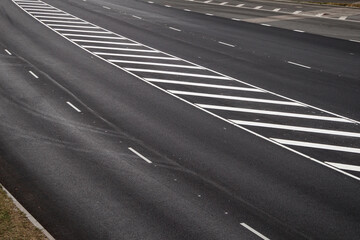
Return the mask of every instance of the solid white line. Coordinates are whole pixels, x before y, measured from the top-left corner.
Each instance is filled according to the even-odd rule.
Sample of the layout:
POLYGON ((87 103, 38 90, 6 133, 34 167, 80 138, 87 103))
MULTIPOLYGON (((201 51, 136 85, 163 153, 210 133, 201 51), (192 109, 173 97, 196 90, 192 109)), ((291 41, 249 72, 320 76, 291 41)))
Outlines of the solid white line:
POLYGON ((39 229, 47 238, 49 240, 55 240, 54 238, 31 214, 24 208, 10 192, 1 184, 0 183, 0 188, 2 188, 18 209, 25 214, 25 215, 33 225, 39 229))
POLYGON ((28 72, 34 77, 38 79, 39 77, 31 71, 28 72))
POLYGON ((256 235, 264 240, 271 240, 265 236, 251 227, 245 223, 240 223, 241 225, 256 235))
POLYGON ((46 20, 41 20, 39 21, 46 22, 61 23, 77 24, 90 24, 86 22, 81 22, 83 21, 79 22, 68 21, 54 20, 48 20, 44 19, 46 20))
POLYGON ((270 27, 272 25, 266 24, 262 24, 260 25, 270 27))
POLYGON ((65 31, 72 32, 87 33, 91 33, 106 34, 112 34, 111 32, 99 31, 89 31, 85 30, 71 29, 64 29, 52 28, 56 31, 65 31))
POLYGON ((360 133, 352 132, 348 132, 335 130, 323 129, 306 127, 302 127, 289 125, 276 124, 268 123, 256 122, 239 120, 235 120, 229 119, 232 121, 236 123, 237 124, 249 126, 261 127, 279 129, 295 131, 307 132, 314 133, 332 135, 350 137, 360 138, 360 133))
POLYGON ((75 17, 59 17, 43 16, 34 16, 35 18, 40 20, 41 21, 42 21, 41 18, 55 19, 70 20, 79 20, 79 18, 75 17))
POLYGON ((228 43, 227 43, 219 41, 217 42, 223 45, 225 45, 230 47, 234 47, 236 46, 228 43))
POLYGON ((66 13, 52 13, 48 12, 50 13, 38 12, 32 11, 28 11, 29 13, 35 16, 40 15, 55 16, 71 16, 70 14, 66 13))
POLYGON ((181 30, 176 28, 170 27, 168 28, 170 29, 181 32, 181 30))
POLYGON ((106 6, 101 6, 105 9, 111 10, 111 8, 106 6))
POLYGON ((40 9, 32 8, 26 8, 27 11, 33 11, 48 12, 63 12, 57 9, 50 9, 38 8, 40 9))
POLYGON ((187 76, 198 77, 203 78, 220 79, 225 80, 229 80, 229 78, 221 76, 208 75, 198 74, 186 73, 180 72, 164 71, 148 69, 127 68, 126 68, 125 69, 131 72, 145 72, 156 73, 160 73, 172 75, 187 76))
POLYGON ((131 16, 138 19, 143 19, 141 17, 134 15, 131 16))
POLYGON ((133 43, 119 42, 103 41, 92 40, 76 39, 70 39, 75 42, 79 42, 96 43, 110 44, 115 45, 125 45, 136 46, 141 45, 137 43, 133 43))
POLYGON ((24 8, 26 10, 30 8, 34 8, 35 7, 37 9, 57 9, 51 6, 45 5, 34 5, 36 6, 28 5, 24 5, 20 7, 24 8))
POLYGON ((121 48, 106 47, 96 46, 92 46, 82 45, 82 47, 86 48, 101 49, 116 50, 127 51, 144 52, 158 52, 160 51, 154 50, 137 49, 121 48))
POLYGON ((272 10, 275 12, 277 12, 281 10, 281 8, 276 8, 272 10))
POLYGON ((225 85, 209 84, 200 83, 181 81, 169 80, 161 79, 147 78, 143 78, 146 80, 152 82, 162 83, 175 84, 182 85, 195 86, 212 88, 223 89, 235 90, 244 91, 258 92, 262 92, 263 91, 253 88, 249 88, 230 86, 225 85))
POLYGON ((330 117, 313 115, 282 112, 274 111, 262 110, 254 109, 242 108, 232 107, 222 106, 203 104, 196 104, 199 106, 206 109, 211 109, 229 111, 239 112, 254 113, 258 114, 271 115, 289 117, 300 118, 307 119, 320 120, 337 122, 341 122, 352 123, 351 121, 344 119, 336 117, 330 117))
POLYGON ((80 113, 82 111, 79 109, 70 102, 68 100, 66 103, 78 112, 80 113))
MULTIPOLYGON (((93 53, 97 55, 110 56, 116 56, 125 57, 138 58, 153 59, 170 60, 174 60, 179 61, 179 59, 170 57, 162 57, 156 56, 140 55, 122 54, 109 53, 101 52, 95 52, 93 53)), ((109 62, 117 60, 115 59, 108 59, 109 62)))
POLYGON ((360 166, 347 164, 337 163, 332 162, 328 162, 326 161, 325 163, 329 164, 337 168, 344 170, 355 171, 360 172, 360 166))
POLYGON ((9 55, 10 55, 11 57, 12 53, 6 49, 4 51, 9 55))
POLYGON ((109 39, 117 39, 121 40, 122 39, 127 39, 123 37, 113 37, 107 36, 91 35, 75 34, 69 34, 65 33, 61 35, 68 36, 81 37, 94 38, 109 39))
POLYGON ((303 33, 306 31, 296 29, 292 31, 303 33))
POLYGON ((141 154, 132 148, 130 146, 128 149, 138 156, 139 157, 145 161, 150 164, 153 162, 151 161, 141 154))
POLYGON ((360 43, 360 40, 349 39, 351 40, 349 41, 360 43))
POLYGON ((274 138, 270 138, 273 140, 282 144, 287 145, 304 147, 320 149, 328 150, 345 152, 354 153, 360 153, 360 149, 358 148, 354 148, 341 146, 333 145, 323 144, 308 142, 298 141, 282 139, 274 138))
POLYGON ((302 12, 303 11, 294 11, 293 14, 298 14, 302 12))
POLYGON ((311 69, 311 67, 297 63, 289 61, 286 61, 290 64, 291 64, 305 68, 310 69, 311 69))
POLYGON ((174 90, 167 90, 170 92, 177 95, 184 95, 193 96, 206 97, 222 99, 235 100, 242 101, 257 102, 273 104, 285 105, 298 106, 303 106, 299 104, 294 102, 280 101, 263 99, 255 98, 240 97, 236 96, 219 95, 215 94, 211 94, 195 92, 191 92, 174 90))
POLYGON ((171 67, 180 68, 197 69, 202 69, 201 67, 197 66, 190 65, 186 65, 168 64, 163 63, 149 62, 142 62, 136 61, 118 60, 108 60, 114 63, 122 63, 137 64, 144 65, 161 66, 171 67))
POLYGON ((260 9, 264 6, 257 6, 255 7, 253 8, 255 9, 260 9))
POLYGON ((55 27, 66 27, 75 28, 90 29, 100 29, 100 27, 94 26, 80 26, 72 25, 56 24, 47 24, 48 26, 55 27))

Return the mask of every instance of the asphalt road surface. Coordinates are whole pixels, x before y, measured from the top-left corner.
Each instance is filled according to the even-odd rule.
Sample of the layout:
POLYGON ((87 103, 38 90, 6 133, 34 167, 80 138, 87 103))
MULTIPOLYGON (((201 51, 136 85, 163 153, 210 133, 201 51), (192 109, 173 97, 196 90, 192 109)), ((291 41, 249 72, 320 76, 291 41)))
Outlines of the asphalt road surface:
MULTIPOLYGON (((216 12, 219 16, 202 12, 200 3, 187 2, 187 8, 171 7, 172 2, 97 0, 1 0, 0 9, 0 181, 56 239, 332 239, 358 239, 360 235, 360 45, 354 39, 331 37, 331 30, 322 34, 331 25, 345 32, 357 27, 353 21, 318 18, 311 25, 319 34, 234 19, 234 14, 244 15, 255 14, 269 19, 269 12, 239 8, 229 13, 222 4, 216 12)), ((303 24, 304 19, 290 18, 291 24, 303 24)))

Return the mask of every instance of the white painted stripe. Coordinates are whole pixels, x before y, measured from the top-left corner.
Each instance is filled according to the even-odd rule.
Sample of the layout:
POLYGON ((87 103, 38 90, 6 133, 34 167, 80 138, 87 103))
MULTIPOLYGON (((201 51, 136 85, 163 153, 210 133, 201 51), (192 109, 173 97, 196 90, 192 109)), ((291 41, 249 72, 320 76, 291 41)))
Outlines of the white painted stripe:
POLYGON ((209 13, 205 13, 205 15, 209 16, 213 16, 214 14, 209 13))
POLYGON ((211 3, 212 1, 213 0, 208 0, 203 3, 211 3))
POLYGON ((39 78, 36 74, 31 71, 28 72, 34 77, 38 79, 39 78))
POLYGON ((56 24, 47 24, 48 26, 53 27, 64 27, 75 28, 90 29, 100 29, 100 27, 94 26, 80 26, 72 25, 56 24))
POLYGON ((137 43, 132 43, 120 42, 104 41, 91 40, 79 39, 71 39, 72 41, 77 42, 95 43, 109 44, 114 45, 124 45, 137 46, 141 44, 137 43))
POLYGON ((41 18, 54 19, 70 20, 79 20, 79 18, 75 17, 59 17, 43 16, 33 16, 35 17, 41 21, 42 21, 41 18))
POLYGON ((324 162, 326 163, 340 169, 344 170, 355 171, 360 172, 360 166, 347 164, 338 163, 330 162, 324 162))
POLYGON ((236 7, 243 7, 245 5, 243 4, 240 4, 236 5, 236 7))
POLYGON ((164 71, 148 69, 127 68, 126 68, 125 69, 131 72, 143 72, 158 73, 172 75, 187 76, 204 78, 219 79, 226 80, 230 80, 229 78, 221 76, 208 75, 198 74, 186 73, 180 72, 164 71))
POLYGON ((338 18, 341 20, 346 20, 348 16, 342 16, 338 18))
POLYGON ((141 154, 132 148, 130 146, 128 149, 138 156, 139 157, 145 161, 150 164, 153 162, 151 161, 141 154))
POLYGON ((105 9, 111 10, 110 9, 112 8, 105 6, 101 6, 105 9))
MULTIPOLYGON (((170 60, 179 61, 179 59, 170 57, 151 56, 145 55, 141 55, 123 54, 108 53, 102 52, 95 52, 93 53, 97 55, 108 56, 114 56, 125 57, 138 58, 153 59, 170 60)), ((117 60, 115 59, 108 59, 109 62, 117 60)))
POLYGON ((78 112, 80 113, 82 111, 79 109, 70 102, 68 100, 66 103, 78 112))
POLYGON ((155 2, 149 1, 148 2, 148 3, 153 4, 155 2))
POLYGON ((47 12, 62 12, 62 11, 57 9, 53 9, 47 8, 48 9, 40 8, 26 8, 27 11, 32 11, 47 12))
POLYGON ((311 69, 311 67, 297 63, 289 61, 288 62, 288 63, 294 65, 309 69, 311 69))
POLYGON ((181 30, 173 27, 169 27, 169 29, 170 29, 181 32, 181 30))
POLYGON ((150 49, 152 50, 142 49, 138 49, 122 48, 105 47, 99 46, 91 46, 83 45, 85 46, 81 46, 85 48, 102 49, 114 50, 127 51, 144 52, 159 52, 158 50, 154 50, 150 49))
POLYGON ((241 19, 235 18, 231 18, 232 20, 237 21, 241 21, 241 19))
POLYGON ((351 40, 349 41, 360 43, 360 40, 349 39, 351 40))
POLYGON ((25 9, 26 10, 30 8, 43 9, 57 9, 53 7, 48 5, 25 5, 21 4, 21 7, 25 9))
POLYGON ((255 9, 260 9, 264 6, 257 6, 255 7, 253 8, 255 9))
POLYGON ((219 3, 219 5, 225 5, 229 3, 227 2, 221 2, 223 3, 219 3))
POLYGON ((225 45, 230 47, 234 47, 236 46, 228 43, 227 43, 219 41, 217 42, 223 45, 225 45))
POLYGON ((131 16, 138 19, 143 19, 141 17, 134 15, 131 16))
POLYGON ((265 236, 251 227, 245 223, 240 223, 241 225, 253 233, 259 237, 264 240, 271 240, 265 236))
POLYGON ((292 31, 303 33, 306 31, 296 29, 292 31))
POLYGON ((201 67, 192 65, 187 65, 169 64, 162 63, 150 62, 142 62, 136 61, 118 60, 109 60, 110 62, 117 63, 121 63, 136 64, 143 65, 160 66, 172 67, 179 68, 197 69, 202 69, 201 67))
POLYGON ((294 102, 280 101, 264 99, 256 98, 252 98, 233 96, 222 95, 212 94, 203 93, 193 92, 182 91, 174 90, 167 90, 170 92, 177 95, 186 95, 191 96, 206 97, 222 99, 234 100, 241 101, 257 102, 273 104, 285 105, 298 106, 303 106, 299 104, 294 102))
POLYGON ((164 6, 170 8, 172 6, 168 5, 166 5, 164 6))
POLYGON ((29 11, 27 12, 35 16, 40 15, 55 16, 71 16, 70 14, 66 13, 52 13, 48 12, 50 13, 39 12, 33 11, 29 11))
POLYGON ((234 90, 245 91, 257 92, 261 92, 263 91, 253 88, 248 88, 231 86, 223 85, 211 84, 199 83, 182 81, 170 80, 161 79, 147 78, 143 78, 146 80, 152 82, 162 83, 173 84, 182 85, 195 86, 211 88, 224 89, 234 90))
POLYGON ((30 3, 24 2, 20 3, 16 2, 21 6, 50 6, 44 3, 38 2, 40 3, 32 3, 28 2, 30 3))
POLYGON ((88 24, 87 22, 77 21, 69 21, 53 20, 48 20, 44 19, 46 20, 40 20, 40 21, 45 23, 46 22, 61 23, 77 24, 88 24))
POLYGON ((298 14, 302 12, 303 11, 294 11, 293 14, 298 14))
POLYGON ((326 121, 341 122, 352 123, 352 122, 346 119, 344 119, 336 117, 330 117, 314 115, 283 112, 264 110, 252 109, 222 106, 203 104, 196 104, 199 106, 206 109, 211 109, 228 111, 241 112, 251 113, 269 115, 279 116, 290 117, 307 119, 320 120, 326 121))
POLYGON ((333 145, 323 144, 308 142, 299 141, 282 139, 274 138, 270 138, 273 140, 279 143, 286 145, 296 146, 303 147, 313 148, 326 150, 337 151, 352 153, 360 153, 360 149, 358 148, 354 148, 341 146, 333 145))
POLYGON ((352 132, 348 132, 335 130, 323 129, 306 127, 302 127, 289 125, 276 124, 268 123, 257 122, 238 120, 234 120, 230 119, 231 121, 236 123, 237 124, 249 126, 261 127, 279 129, 295 131, 307 132, 314 133, 332 135, 350 137, 360 138, 360 133, 352 132))
POLYGON ((319 13, 315 15, 318 17, 321 17, 325 14, 323 13, 319 13))
POLYGON ((192 10, 186 9, 183 10, 186 11, 190 12, 192 10))
POLYGON ((10 55, 11 57, 12 53, 6 49, 4 51, 9 55, 10 55))
POLYGON ((112 34, 111 32, 99 31, 90 31, 86 30, 70 29, 66 29, 52 28, 56 31, 63 31, 72 32, 87 33, 91 33, 106 34, 112 34))
POLYGON ((272 10, 275 12, 277 12, 281 10, 281 8, 276 8, 272 10))
POLYGON ((262 24, 260 25, 270 27, 272 25, 266 24, 262 24))
POLYGON ((123 37, 115 37, 107 36, 91 35, 75 34, 69 34, 65 33, 61 35, 68 36, 81 37, 94 38, 109 39, 117 39, 121 40, 122 39, 127 39, 123 37))

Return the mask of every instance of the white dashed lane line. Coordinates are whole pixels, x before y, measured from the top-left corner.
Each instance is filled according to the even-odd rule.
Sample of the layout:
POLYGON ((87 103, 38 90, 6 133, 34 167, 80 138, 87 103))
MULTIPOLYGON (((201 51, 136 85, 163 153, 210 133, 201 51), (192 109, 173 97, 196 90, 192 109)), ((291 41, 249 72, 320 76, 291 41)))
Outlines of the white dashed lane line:
POLYGON ((147 158, 132 148, 130 146, 128 149, 136 155, 146 162, 150 164, 152 164, 152 161, 151 161, 147 158))
POLYGON ((301 33, 304 33, 306 31, 296 29, 294 30, 293 31, 301 33))
POLYGON ((192 10, 188 9, 184 9, 184 11, 186 11, 190 12, 192 10))
POLYGON ((240 223, 240 225, 241 225, 253 233, 259 237, 264 240, 271 240, 265 236, 251 227, 245 223, 240 223))
POLYGON ((112 8, 105 6, 101 6, 105 9, 111 10, 110 9, 112 8))
POLYGON ((205 15, 209 16, 213 16, 214 14, 209 13, 205 13, 205 15))
POLYGON ((80 113, 82 111, 70 102, 68 101, 67 101, 66 103, 75 110, 80 113))
POLYGON ((36 74, 31 71, 29 71, 30 74, 37 79, 39 78, 36 74))
POLYGON ((169 27, 169 29, 176 31, 181 32, 181 30, 173 27, 169 27))
MULTIPOLYGON (((53 13, 41 14, 27 12, 38 21, 84 50, 160 90, 194 107, 252 134, 328 168, 332 169, 355 179, 360 180, 353 172, 349 173, 348 168, 325 164, 324 160, 332 163, 352 165, 354 161, 354 154, 360 154, 360 133, 359 122, 339 115, 289 98, 257 87, 242 81, 160 51, 99 27, 98 31, 79 28, 79 26, 97 26, 69 14, 65 17, 53 16, 53 13), (329 151, 337 151, 337 153, 329 155, 329 151), (266 114, 266 121, 261 121, 266 114), (57 26, 61 24, 67 27, 57 26), (306 141, 311 138, 311 142, 306 141)), ((312 67, 289 61, 284 63, 308 69, 312 67)), ((23 5, 23 1, 12 0, 22 6, 36 8, 30 4, 23 5)), ((216 42, 229 47, 235 47, 236 45, 224 42, 216 42)), ((77 111, 81 111, 69 102, 68 104, 77 111)), ((45 3, 42 7, 52 7, 45 3)), ((237 22, 242 20, 234 18, 237 22)), ((59 10, 59 13, 67 14, 59 10)))
POLYGON ((134 15, 131 16, 138 19, 143 19, 141 17, 134 15))
POLYGON ((11 56, 12 54, 9 50, 5 49, 4 51, 9 55, 11 56))
POLYGON ((270 27, 272 25, 266 24, 262 24, 260 25, 270 27))

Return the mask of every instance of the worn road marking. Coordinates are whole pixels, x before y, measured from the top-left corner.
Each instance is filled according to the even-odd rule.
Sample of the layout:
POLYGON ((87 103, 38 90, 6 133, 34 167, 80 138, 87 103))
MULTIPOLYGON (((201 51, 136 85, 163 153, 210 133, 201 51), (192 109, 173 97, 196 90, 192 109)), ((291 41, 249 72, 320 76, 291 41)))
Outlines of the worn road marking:
POLYGON ((34 77, 38 79, 39 78, 36 74, 31 71, 28 72, 34 77))
POLYGON ((289 61, 288 62, 288 63, 294 65, 309 69, 311 69, 311 67, 301 64, 289 61))
POLYGON ((176 31, 180 31, 179 32, 182 30, 172 27, 170 27, 168 28, 176 31))
POLYGON ((251 227, 245 223, 240 223, 241 225, 256 235, 264 240, 271 240, 265 236, 251 227))
POLYGON ((70 102, 68 100, 66 103, 70 106, 75 110, 80 113, 82 111, 79 109, 70 102))
POLYGON ((150 164, 153 162, 151 161, 141 154, 132 148, 130 146, 128 149, 138 156, 139 157, 145 161, 150 164))
POLYGON ((219 41, 217 42, 223 45, 225 45, 230 47, 234 47, 236 46, 228 43, 227 43, 219 41))

